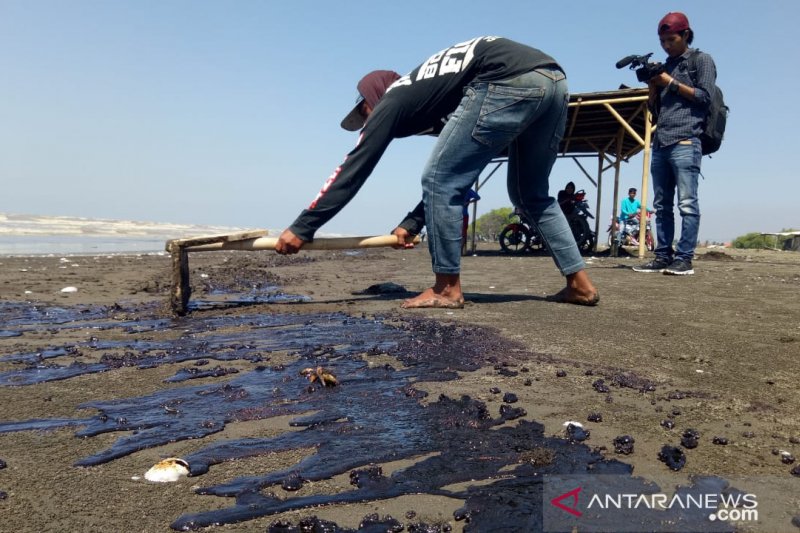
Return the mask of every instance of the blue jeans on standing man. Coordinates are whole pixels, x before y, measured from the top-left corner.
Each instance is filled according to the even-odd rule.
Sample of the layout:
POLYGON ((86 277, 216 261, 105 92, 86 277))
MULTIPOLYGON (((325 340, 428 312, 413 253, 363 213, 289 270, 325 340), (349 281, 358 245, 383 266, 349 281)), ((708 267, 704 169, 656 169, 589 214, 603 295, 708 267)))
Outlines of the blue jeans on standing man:
POLYGON ((654 252, 657 258, 670 262, 680 260, 691 264, 698 239, 700 216, 698 197, 698 180, 702 155, 700 140, 696 137, 665 147, 654 147, 651 168, 654 187, 654 206, 657 217, 657 246, 654 252), (677 188, 678 208, 682 220, 680 239, 674 251, 672 246, 675 235, 674 201, 677 188))
POLYGON ((538 228, 562 275, 568 275, 580 271, 585 266, 563 213, 556 200, 549 195, 549 176, 563 135, 567 113, 568 95, 566 76, 559 68, 543 67, 511 79, 498 82, 469 84, 464 90, 464 96, 444 127, 423 172, 422 183, 429 248, 435 273, 460 274, 462 210, 467 191, 475 182, 488 163, 508 148, 508 163, 507 186, 510 199, 538 228))

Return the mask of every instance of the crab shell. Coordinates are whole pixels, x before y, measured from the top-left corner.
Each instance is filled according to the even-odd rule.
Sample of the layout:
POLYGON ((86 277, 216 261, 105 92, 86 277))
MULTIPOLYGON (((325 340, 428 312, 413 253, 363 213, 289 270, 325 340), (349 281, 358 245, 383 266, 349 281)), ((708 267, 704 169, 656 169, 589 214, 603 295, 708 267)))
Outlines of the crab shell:
POLYGON ((332 374, 324 372, 318 375, 320 380, 324 386, 337 386, 338 382, 337 378, 332 374))
POLYGON ((306 377, 313 382, 316 378, 317 374, 323 371, 321 367, 314 368, 308 367, 300 371, 299 374, 306 377))
POLYGON ((318 381, 325 386, 334 386, 338 384, 338 381, 334 375, 327 371, 323 367, 319 366, 315 368, 306 368, 300 371, 300 375, 306 376, 311 383, 318 381))

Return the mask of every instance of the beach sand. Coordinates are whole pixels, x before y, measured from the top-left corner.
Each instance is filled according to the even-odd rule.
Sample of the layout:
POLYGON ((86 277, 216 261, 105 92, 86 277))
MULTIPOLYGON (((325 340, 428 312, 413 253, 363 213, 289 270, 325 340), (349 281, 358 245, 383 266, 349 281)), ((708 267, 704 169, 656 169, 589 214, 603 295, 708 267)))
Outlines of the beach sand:
MULTIPOLYGON (((511 367, 526 367, 527 373, 503 376, 489 365, 444 382, 417 384, 434 399, 441 393, 455 399, 466 394, 496 411, 501 400, 489 388, 515 392, 529 419, 543 424, 545 435, 563 436, 565 420, 580 420, 592 433, 587 445, 632 466, 635 474, 673 486, 699 474, 748 479, 752 490, 759 491, 761 531, 792 531, 791 519, 800 513, 800 481, 772 450, 785 450, 800 458, 800 388, 797 383, 800 346, 800 254, 793 252, 700 249, 695 264, 696 275, 685 277, 633 273, 636 257, 587 257, 589 272, 602 297, 596 308, 551 303, 544 299, 564 285, 549 256, 505 256, 487 245, 476 255, 462 258, 462 280, 467 303, 463 310, 400 310, 404 294, 354 294, 374 284, 392 282, 416 293, 432 282, 428 250, 371 250, 357 253, 308 251, 287 259, 268 252, 216 252, 190 255, 195 300, 205 299, 204 284, 209 279, 230 289, 243 279, 276 283, 284 293, 308 296, 311 301, 262 304, 194 311, 183 323, 202 317, 260 313, 339 313, 392 320, 423 318, 492 332, 522 347, 511 367), (663 444, 677 445, 687 427, 701 434, 701 446, 687 451, 688 463, 680 472, 671 472, 656 458, 663 444), (611 383, 615 374, 655 383, 655 390, 643 392, 611 383), (635 437, 635 453, 624 456, 614 454, 612 439, 625 434, 635 437), (591 385, 603 376, 612 393, 600 394, 591 385), (713 435, 729 438, 728 446, 711 445, 713 435), (586 422, 591 412, 602 412, 602 423, 586 422), (671 432, 659 424, 669 417, 677 425, 671 432)), ((268 435, 281 430, 291 417, 228 424, 221 433, 149 448, 100 465, 85 468, 73 466, 76 461, 110 446, 121 435, 106 432, 89 438, 76 438, 76 428, 0 433, 0 457, 8 466, 0 470, 0 531, 166 531, 181 514, 224 507, 232 502, 197 494, 191 489, 290 465, 314 450, 299 450, 222 463, 206 474, 170 484, 152 484, 135 479, 163 457, 185 455, 216 440, 268 435)), ((136 320, 138 311, 151 317, 155 304, 166 303, 170 279, 170 257, 156 254, 136 256, 0 257, 0 300, 66 308, 78 305, 119 307, 117 321, 136 320), (71 285, 77 292, 60 292, 71 285)), ((185 363, 142 369, 125 366, 104 372, 26 386, 0 386, 0 422, 96 416, 96 409, 77 407, 87 402, 134 397, 185 384, 168 385, 162 382, 185 363)), ((369 502, 305 509, 211 529, 223 531, 263 531, 278 518, 294 523, 301 517, 315 515, 352 529, 369 513, 390 514, 402 521, 410 510, 420 522, 448 522, 455 532, 466 527, 452 515, 464 503, 452 498, 422 494, 369 502)), ((0 339, 0 373, 22 368, 2 356, 38 352, 48 347, 84 343, 89 336, 110 340, 122 334, 114 329, 92 331, 43 329, 0 339)), ((348 488, 347 475, 306 485, 304 494, 329 493, 348 488)), ((384 464, 384 474, 412 463, 384 464)), ((231 361, 242 373, 253 368, 247 362, 231 361)), ((195 380, 192 385, 228 379, 223 377, 195 380)), ((176 335, 173 330, 160 333, 159 340, 176 335)))

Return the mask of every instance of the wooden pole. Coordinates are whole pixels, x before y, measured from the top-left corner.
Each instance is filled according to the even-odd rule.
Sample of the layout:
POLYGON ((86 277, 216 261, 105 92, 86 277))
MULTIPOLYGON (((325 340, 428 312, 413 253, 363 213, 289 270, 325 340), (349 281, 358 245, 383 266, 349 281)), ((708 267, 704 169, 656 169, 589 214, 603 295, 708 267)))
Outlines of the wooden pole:
POLYGON ((651 115, 649 109, 646 110, 644 119, 645 131, 643 157, 643 167, 641 188, 642 190, 642 207, 640 211, 639 254, 639 258, 644 258, 646 247, 646 230, 648 194, 649 172, 651 153, 652 149, 651 144, 651 115))
POLYGON ((172 285, 170 293, 170 307, 177 315, 182 316, 186 314, 187 308, 191 293, 191 289, 189 279, 189 272, 188 253, 185 248, 180 247, 172 251, 171 255, 172 259, 172 285))
MULTIPOLYGON (((301 250, 343 250, 361 248, 387 247, 395 245, 399 242, 395 235, 384 235, 380 236, 339 237, 327 238, 318 238, 304 244, 301 250)), ((192 252, 230 250, 246 250, 250 251, 275 249, 278 239, 269 237, 259 237, 261 238, 203 244, 195 246, 188 246, 187 251, 192 252)), ((419 242, 418 237, 414 242, 419 242)))
POLYGON ((605 156, 604 152, 598 152, 598 167, 597 180, 598 184, 596 216, 595 219, 595 250, 596 252, 600 236, 600 225, 599 221, 600 215, 600 200, 602 191, 601 184, 602 186, 603 163, 605 156))
POLYGON ((615 181, 612 208, 611 233, 612 238, 610 251, 610 255, 615 257, 618 256, 619 250, 616 237, 619 230, 616 223, 617 221, 617 211, 619 203, 619 182, 621 167, 621 154, 623 142, 624 130, 620 129, 617 139, 617 158, 615 162, 615 181))

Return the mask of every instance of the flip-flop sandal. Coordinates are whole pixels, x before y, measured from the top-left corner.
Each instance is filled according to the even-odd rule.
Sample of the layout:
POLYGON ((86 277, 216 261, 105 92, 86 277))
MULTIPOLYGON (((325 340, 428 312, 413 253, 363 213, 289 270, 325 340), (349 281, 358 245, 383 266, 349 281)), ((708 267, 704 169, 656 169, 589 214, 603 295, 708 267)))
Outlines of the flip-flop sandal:
POLYGON ((565 288, 553 295, 547 296, 545 300, 558 303, 566 303, 585 306, 594 306, 598 305, 600 298, 598 293, 596 291, 592 298, 588 299, 578 298, 580 299, 568 299, 566 295, 567 293, 567 288, 565 288))
POLYGON ((401 308, 406 309, 433 308, 456 309, 461 309, 465 306, 463 301, 454 301, 433 297, 422 301, 418 304, 407 306, 408 300, 405 301, 401 306, 401 308))

